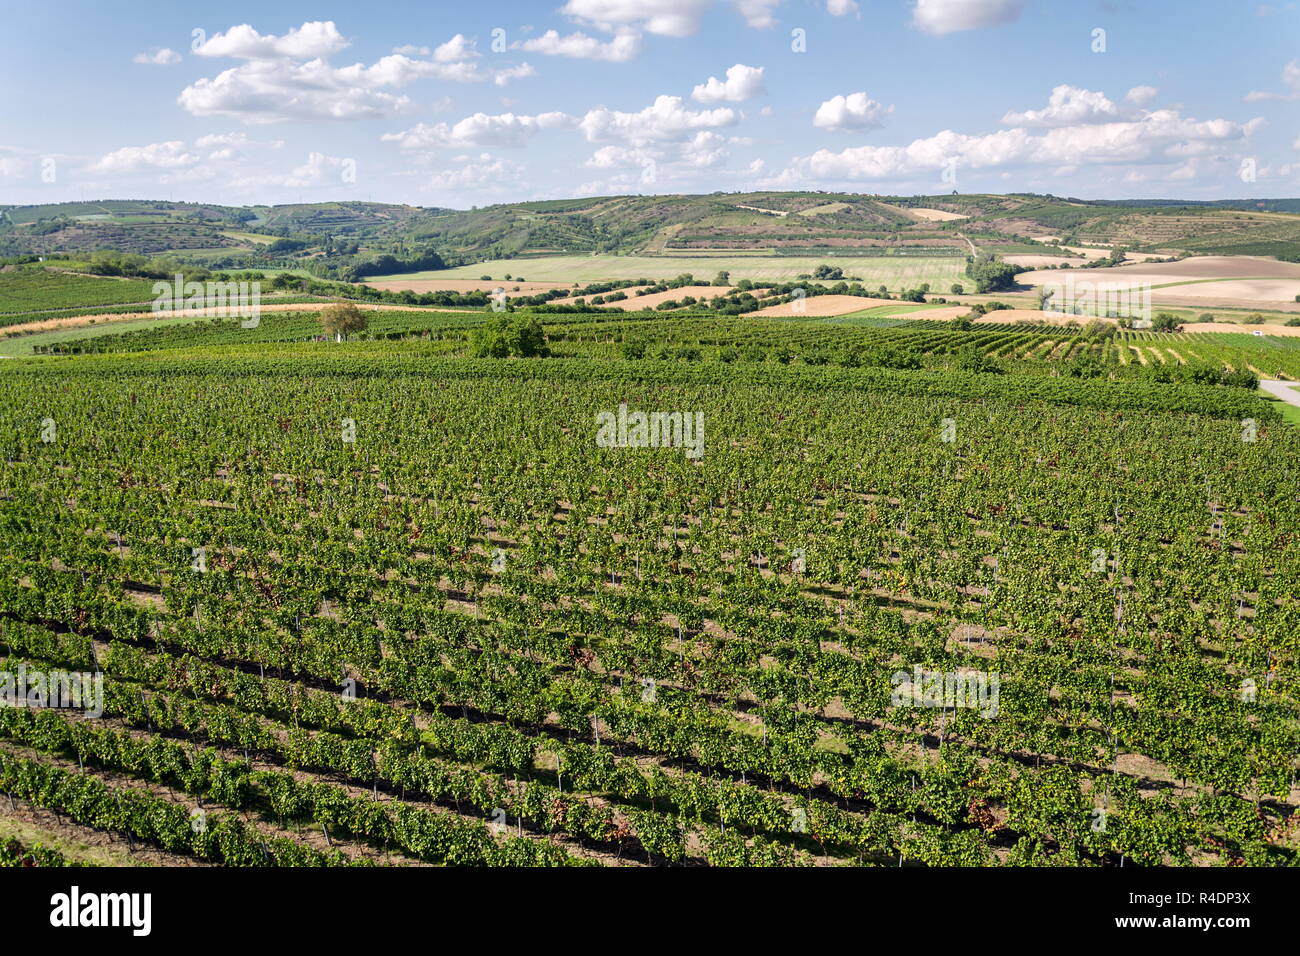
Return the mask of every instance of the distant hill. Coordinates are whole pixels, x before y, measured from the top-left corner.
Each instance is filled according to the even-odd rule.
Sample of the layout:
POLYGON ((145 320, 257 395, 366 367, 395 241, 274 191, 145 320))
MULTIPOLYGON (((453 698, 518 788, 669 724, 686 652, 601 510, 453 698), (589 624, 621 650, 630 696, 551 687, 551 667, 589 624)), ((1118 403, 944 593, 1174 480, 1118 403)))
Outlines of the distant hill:
POLYGON ((464 210, 354 201, 243 207, 144 200, 118 200, 0 207, 0 255, 76 252, 107 248, 150 255, 169 254, 226 267, 295 264, 326 272, 385 254, 409 261, 434 251, 450 265, 507 257, 584 253, 680 254, 704 250, 759 251, 809 254, 886 248, 918 254, 965 255, 968 243, 999 252, 1033 251, 1054 237, 1066 244, 1121 245, 1137 251, 1300 256, 1300 199, 1197 201, 1149 200, 1083 200, 1031 194, 986 194, 895 197, 856 193, 766 191, 699 195, 615 196, 503 204, 464 210))

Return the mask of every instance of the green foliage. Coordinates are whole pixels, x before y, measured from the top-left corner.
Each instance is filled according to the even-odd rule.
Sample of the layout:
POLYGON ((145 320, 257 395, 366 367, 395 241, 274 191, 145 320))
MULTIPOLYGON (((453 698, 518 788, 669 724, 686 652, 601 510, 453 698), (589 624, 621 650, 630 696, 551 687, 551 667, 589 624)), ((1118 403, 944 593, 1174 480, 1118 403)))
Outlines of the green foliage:
POLYGON ((471 352, 477 357, 505 358, 510 356, 521 357, 543 357, 549 355, 543 326, 535 316, 520 313, 512 316, 503 315, 474 330, 471 337, 471 352))

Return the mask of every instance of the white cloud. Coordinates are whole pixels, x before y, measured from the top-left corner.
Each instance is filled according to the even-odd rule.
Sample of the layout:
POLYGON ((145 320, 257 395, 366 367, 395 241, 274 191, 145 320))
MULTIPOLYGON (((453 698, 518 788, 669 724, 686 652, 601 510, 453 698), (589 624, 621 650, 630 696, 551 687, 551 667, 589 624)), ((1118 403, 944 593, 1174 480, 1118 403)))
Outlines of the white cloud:
POLYGON ((827 0, 827 9, 828 13, 834 16, 843 16, 858 12, 859 7, 855 0, 827 0))
POLYGON ((855 92, 847 96, 838 95, 822 103, 814 116, 813 125, 820 128, 841 131, 858 131, 881 127, 884 121, 884 116, 893 110, 893 106, 885 108, 880 103, 869 98, 865 92, 855 92))
POLYGON ((480 112, 464 118, 453 125, 442 123, 434 125, 421 124, 402 132, 382 135, 382 141, 396 142, 404 149, 503 147, 519 147, 543 129, 572 128, 577 124, 575 118, 561 112, 549 112, 531 116, 508 113, 490 115, 480 112))
POLYGON ((296 63, 289 51, 347 46, 331 24, 305 24, 284 37, 262 37, 250 28, 237 28, 209 40, 201 50, 207 55, 231 55, 249 60, 212 78, 203 78, 182 90, 177 102, 195 116, 234 116, 248 123, 267 123, 291 120, 352 120, 388 117, 404 111, 410 104, 409 98, 386 91, 425 78, 457 82, 493 82, 499 85, 536 73, 528 63, 492 69, 481 68, 473 42, 459 33, 433 50, 428 59, 416 59, 403 53, 388 54, 371 65, 359 64, 334 68, 322 56, 296 63), (264 50, 275 56, 254 56, 264 50))
POLYGON ((381 91, 380 87, 402 82, 419 73, 405 66, 417 63, 397 54, 380 60, 372 69, 356 66, 339 70, 318 59, 300 65, 266 60, 254 61, 225 71, 214 78, 202 78, 180 92, 178 103, 195 116, 232 116, 249 123, 265 123, 303 119, 327 119, 350 120, 386 117, 401 111, 409 105, 409 98, 381 91))
POLYGON ((123 147, 106 154, 88 167, 92 172, 131 173, 161 169, 173 169, 195 165, 201 158, 196 154, 188 151, 182 141, 169 141, 141 146, 123 147))
POLYGON ((701 131, 681 146, 681 159, 687 165, 694 168, 708 168, 718 165, 729 154, 725 147, 726 139, 710 131, 701 131))
POLYGON ((529 77, 536 75, 536 71, 528 62, 494 71, 492 75, 493 82, 500 87, 506 85, 510 80, 529 77))
POLYGON ((342 171, 351 165, 356 166, 353 160, 330 156, 317 152, 310 152, 307 163, 294 168, 283 180, 283 185, 298 188, 320 185, 342 181, 342 171))
POLYGON ((1050 127, 1105 122, 1119 119, 1120 113, 1119 108, 1102 93, 1065 85, 1059 85, 1053 89, 1046 109, 1021 112, 1008 111, 1002 118, 1002 124, 1015 126, 1050 127))
POLYGON ((527 51, 548 55, 613 62, 626 62, 636 57, 641 49, 641 39, 639 34, 631 32, 622 33, 605 42, 578 31, 563 37, 556 30, 549 30, 541 36, 524 41, 518 46, 527 51))
POLYGON ((234 132, 223 134, 207 134, 193 141, 196 148, 207 149, 215 146, 230 147, 238 146, 242 147, 251 143, 250 138, 244 132, 234 132))
POLYGON ((937 35, 1009 23, 1018 19, 1023 7, 1023 0, 917 0, 913 13, 913 24, 925 32, 937 35))
POLYGON ((427 182, 428 186, 436 189, 479 190, 487 189, 491 191, 503 189, 506 184, 516 183, 523 177, 524 167, 516 162, 499 159, 493 160, 488 154, 483 154, 477 163, 469 162, 455 169, 445 170, 433 173, 427 182))
POLYGON ((333 21, 311 21, 291 30, 283 36, 262 35, 250 25, 242 24, 209 38, 193 51, 199 56, 229 57, 245 59, 306 58, 328 56, 347 47, 349 43, 338 31, 333 21))
POLYGON ((1300 99, 1300 60, 1291 60, 1284 66, 1282 74, 1282 82, 1288 91, 1284 93, 1276 93, 1261 91, 1251 91, 1243 98, 1247 102, 1253 102, 1267 100, 1291 100, 1300 99))
POLYGON ((679 141, 702 129, 730 126, 737 122, 737 115, 730 107, 696 111, 688 108, 680 97, 660 95, 652 105, 636 113, 614 111, 601 107, 588 111, 578 125, 589 142, 623 142, 634 146, 667 141, 679 141))
POLYGON ((764 67, 756 68, 741 64, 736 64, 727 69, 724 82, 711 75, 705 84, 696 85, 691 96, 701 103, 740 102, 765 92, 763 84, 764 67))
POLYGON ((713 0, 568 0, 560 12, 576 20, 590 24, 611 33, 632 27, 657 35, 680 37, 692 35, 698 30, 700 19, 707 8, 711 6, 713 0))
POLYGON ((656 154, 646 149, 636 149, 619 146, 607 146, 597 149, 593 154, 583 165, 589 168, 602 169, 613 169, 639 167, 652 160, 656 154))
POLYGON ((132 59, 133 63, 151 65, 171 65, 181 62, 182 58, 177 52, 168 48, 161 48, 152 53, 138 53, 132 59))
POLYGON ((1041 166, 1050 171, 1073 166, 1174 163, 1195 155, 1218 155, 1232 142, 1245 142, 1247 127, 1224 119, 1201 121, 1185 118, 1172 109, 1149 112, 1134 120, 1052 127, 1037 135, 1022 126, 981 136, 971 136, 947 130, 904 146, 860 146, 836 152, 824 149, 794 160, 776 181, 784 183, 812 180, 828 181, 883 180, 934 173, 954 162, 958 169, 990 169, 1015 166, 1041 166))
MULTIPOLYGON (((701 130, 682 142, 633 147, 616 145, 600 147, 584 164, 588 168, 606 171, 639 170, 633 176, 617 175, 599 184, 604 189, 616 192, 624 192, 658 183, 687 180, 704 170, 716 170, 728 156, 727 139, 709 130, 701 130)), ((586 186, 598 185, 590 182, 586 186)))
POLYGON ((737 10, 751 28, 766 29, 775 25, 776 21, 772 13, 773 9, 780 4, 781 0, 734 0, 737 10))
POLYGON ((333 191, 356 182, 356 163, 354 159, 333 156, 313 151, 308 154, 306 162, 291 169, 287 172, 254 172, 230 179, 225 185, 230 189, 243 189, 272 186, 298 189, 314 187, 328 187, 333 191))
POLYGON ((480 56, 477 52, 473 41, 458 33, 449 40, 438 46, 433 53, 433 61, 441 63, 457 62, 480 56))
POLYGON ((1140 85, 1132 88, 1126 93, 1126 100, 1140 107, 1144 106, 1154 98, 1158 92, 1157 88, 1147 85, 1140 85))

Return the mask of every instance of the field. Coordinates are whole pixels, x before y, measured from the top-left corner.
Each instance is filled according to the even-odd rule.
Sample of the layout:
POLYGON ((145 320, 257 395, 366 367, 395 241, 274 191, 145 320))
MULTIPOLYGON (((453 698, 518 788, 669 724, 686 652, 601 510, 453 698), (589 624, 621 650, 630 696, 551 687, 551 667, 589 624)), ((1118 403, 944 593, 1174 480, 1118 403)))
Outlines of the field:
MULTIPOLYGON (((1026 274, 1018 291, 952 296, 964 260, 918 256, 728 254, 521 257, 371 280, 376 290, 319 283, 282 292, 253 328, 217 315, 146 316, 117 312, 148 283, 55 273, 0 272, 0 291, 20 307, 0 339, 0 644, 5 673, 100 675, 102 714, 71 706, 0 708, 0 864, 603 866, 1292 866, 1300 861, 1300 686, 1296 471, 1300 412, 1256 390, 1259 380, 1300 381, 1300 327, 1189 322, 1181 334, 1091 327, 1037 310, 1033 281, 1062 281, 1060 270, 1026 274), (518 297, 594 281, 716 276, 778 283, 828 264, 870 292, 931 286, 933 302, 825 293, 735 316, 706 306, 717 295, 739 312, 754 308, 735 286, 686 285, 589 309, 566 297, 505 312, 423 293, 506 288, 518 297), (366 327, 335 343, 319 326, 329 296, 365 294, 366 327), (544 348, 530 357, 487 357, 501 323, 537 320, 544 348), (1012 304, 962 324, 972 303, 1012 304), (636 431, 639 412, 660 413, 653 431, 636 431)), ((1065 274, 1100 282, 1135 276, 1165 292, 1210 289, 1247 301, 1255 284, 1296 282, 1300 267, 1270 259, 1203 258, 1065 274)), ((812 196, 755 198, 773 221, 861 216, 863 207, 812 196)), ((300 224, 368 215, 363 209, 300 209, 288 220, 300 224)))
POLYGON ((1115 359, 1113 382, 1049 375, 1083 340, 1006 326, 961 333, 929 321, 881 327, 664 315, 548 318, 552 359, 472 359, 467 334, 490 313, 376 312, 410 336, 340 344, 309 341, 310 316, 272 315, 255 331, 213 323, 150 329, 119 353, 0 362, 1 612, 9 669, 101 671, 105 713, 0 708, 0 781, 15 805, 70 847, 89 823, 177 859, 233 864, 678 865, 1284 865, 1294 862, 1297 564, 1289 532, 1300 519, 1291 484, 1300 436, 1249 390, 1148 382, 1115 359), (598 441, 600 415, 623 405, 698 417, 697 446, 627 447, 598 441), (924 355, 919 371, 844 364, 835 350, 855 343, 924 355), (1002 376, 965 372, 951 362, 967 344, 1012 363, 1002 376), (674 358, 625 361, 617 349, 631 337, 663 345, 674 358), (960 674, 968 696, 931 693, 960 674), (1242 441, 1242 418, 1259 421, 1252 441, 1242 441))
POLYGON ((469 266, 405 276, 375 276, 372 282, 420 280, 439 281, 446 279, 476 280, 482 275, 522 275, 530 282, 574 283, 613 279, 671 279, 684 273, 710 282, 719 271, 729 271, 732 281, 745 278, 789 281, 824 264, 842 268, 846 276, 860 277, 871 289, 883 284, 894 291, 929 283, 935 290, 946 289, 953 283, 963 281, 964 262, 959 259, 938 259, 921 257, 785 256, 739 255, 722 254, 691 256, 555 256, 488 261, 469 266))
POLYGON ((1152 300, 1156 304, 1251 307, 1295 305, 1295 297, 1300 294, 1300 264, 1256 257, 1198 256, 1174 262, 1130 265, 1113 268, 1081 271, 1039 270, 1022 273, 1017 279, 1023 285, 1037 287, 1069 281, 1080 282, 1149 284, 1151 288, 1152 300))
POLYGON ((18 271, 0 271, 0 324, 7 325, 20 320, 20 313, 63 308, 150 302, 154 299, 152 280, 97 277, 42 270, 22 270, 18 271))

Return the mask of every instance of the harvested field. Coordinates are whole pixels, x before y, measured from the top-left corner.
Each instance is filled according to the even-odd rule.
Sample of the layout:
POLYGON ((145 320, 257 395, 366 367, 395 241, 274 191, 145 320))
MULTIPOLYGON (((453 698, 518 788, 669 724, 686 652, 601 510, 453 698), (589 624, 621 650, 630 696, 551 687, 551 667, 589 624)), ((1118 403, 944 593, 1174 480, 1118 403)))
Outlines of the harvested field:
POLYGON ((969 314, 971 308, 964 306, 954 306, 941 308, 925 309, 908 312, 900 312, 895 315, 899 318, 949 321, 960 317, 969 314))
MULTIPOLYGON (((1195 257, 1171 263, 1157 263, 1066 273, 1075 282, 1089 282, 1101 284, 1151 284, 1153 300, 1166 305, 1204 306, 1211 303, 1249 307, 1266 303, 1293 303, 1300 292, 1300 265, 1259 257, 1195 257)), ((1037 270, 1021 274, 1017 279, 1021 285, 1036 286, 1063 283, 1066 279, 1059 270, 1037 270)))
POLYGON ((422 293, 446 291, 455 292, 467 292, 478 291, 491 292, 497 289, 503 289, 509 293, 520 294, 529 294, 559 288, 566 288, 569 284, 557 282, 515 282, 503 279, 492 281, 461 279, 433 280, 415 280, 387 279, 364 284, 374 288, 389 291, 407 291, 422 293))
MULTIPOLYGON (((636 311, 648 308, 654 308, 663 302, 673 300, 680 302, 684 297, 693 297, 697 299, 710 299, 714 296, 727 294, 735 287, 729 286, 721 286, 700 285, 698 286, 687 286, 660 293, 653 293, 642 296, 635 295, 635 289, 622 290, 629 294, 627 299, 614 302, 607 302, 601 307, 616 308, 628 311, 636 311)), ((554 300, 555 304, 573 304, 577 297, 569 297, 564 299, 554 300)), ((586 300, 589 304, 594 296, 587 296, 586 300)))
POLYGON ((808 317, 837 316, 861 311, 880 306, 890 306, 900 304, 895 300, 890 300, 842 295, 822 295, 772 306, 745 314, 751 317, 779 317, 784 316, 795 317, 799 316, 808 317))
POLYGON ((915 219, 923 221, 944 221, 963 220, 969 218, 968 216, 937 209, 920 207, 906 207, 889 205, 889 208, 897 210, 915 219))
POLYGON ((1269 336, 1300 336, 1300 327, 1280 325, 1250 324, 1238 324, 1215 322, 1209 323, 1190 323, 1183 326, 1183 332, 1188 333, 1252 333, 1260 331, 1269 336))
MULTIPOLYGON (((1161 282, 1177 281, 1181 278, 1192 279, 1205 278, 1279 278, 1300 279, 1300 264, 1284 262, 1273 258, 1252 256, 1197 256, 1170 263, 1157 263, 1142 267, 1140 271, 1143 275, 1158 276, 1161 282)), ((1118 270, 1122 273, 1136 270, 1121 266, 1118 270)))
POLYGON ((477 281, 480 274, 499 275, 517 270, 539 282, 558 286, 612 280, 669 280, 688 273, 700 281, 710 280, 720 271, 728 271, 733 282, 741 279, 795 281, 799 275, 812 273, 820 264, 841 268, 846 277, 859 277, 869 289, 883 284, 892 290, 915 288, 925 283, 938 290, 966 280, 963 259, 955 257, 889 256, 860 256, 823 254, 795 255, 734 254, 662 255, 587 255, 551 256, 511 260, 495 260, 435 272, 374 277, 375 284, 398 280, 408 284, 417 281, 444 282, 457 279, 477 281))
POLYGON ((1195 281, 1152 291, 1153 298, 1162 301, 1170 301, 1174 298, 1200 300, 1213 300, 1228 303, 1295 303, 1295 297, 1300 294, 1300 278, 1292 279, 1229 279, 1221 281, 1195 281))
MULTIPOLYGON (((204 318, 229 314, 229 310, 220 308, 207 308, 192 310, 159 312, 115 313, 88 315, 79 315, 0 327, 0 337, 92 325, 145 319, 174 320, 185 318, 204 318)), ((319 311, 334 303, 329 301, 291 304, 273 304, 260 306, 261 312, 304 312, 319 311)), ((411 311, 414 307, 406 305, 377 304, 357 301, 356 305, 363 310, 380 310, 411 311)))

